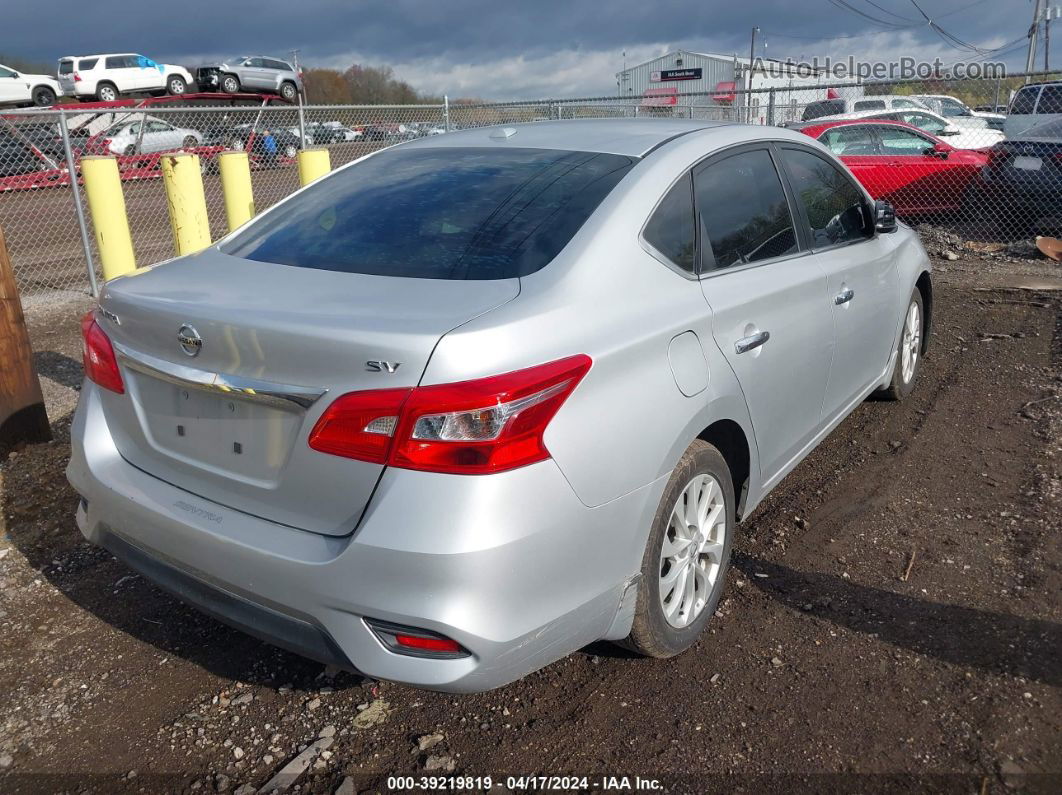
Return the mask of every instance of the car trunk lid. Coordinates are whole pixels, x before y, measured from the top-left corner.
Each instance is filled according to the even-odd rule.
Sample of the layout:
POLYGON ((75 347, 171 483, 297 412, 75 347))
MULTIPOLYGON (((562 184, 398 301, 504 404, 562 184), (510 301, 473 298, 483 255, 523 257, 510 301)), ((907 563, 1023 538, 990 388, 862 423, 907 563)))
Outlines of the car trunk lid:
POLYGON ((132 465, 204 499, 290 526, 325 534, 342 535, 352 532, 384 468, 380 465, 315 452, 306 443, 313 425, 334 398, 351 391, 416 386, 438 339, 452 329, 518 295, 518 280, 451 281, 352 274, 243 260, 212 250, 108 283, 101 299, 100 323, 114 345, 126 388, 125 394, 103 391, 103 406, 117 449, 132 465))

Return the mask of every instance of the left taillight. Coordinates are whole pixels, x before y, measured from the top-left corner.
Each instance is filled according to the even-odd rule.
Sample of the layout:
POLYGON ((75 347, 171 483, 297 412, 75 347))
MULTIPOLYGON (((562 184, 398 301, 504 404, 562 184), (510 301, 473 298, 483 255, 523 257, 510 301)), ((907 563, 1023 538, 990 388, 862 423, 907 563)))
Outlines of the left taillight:
POLYGON ((550 458, 543 436, 551 420, 591 367, 590 356, 578 355, 519 371, 465 382, 394 390, 380 390, 343 394, 321 416, 309 437, 310 448, 324 452, 400 468, 457 474, 489 474, 513 469, 550 458))
POLYGON ((83 342, 83 365, 85 374, 88 378, 101 387, 120 394, 124 394, 124 386, 113 348, 111 342, 97 322, 95 310, 86 313, 81 322, 83 342))

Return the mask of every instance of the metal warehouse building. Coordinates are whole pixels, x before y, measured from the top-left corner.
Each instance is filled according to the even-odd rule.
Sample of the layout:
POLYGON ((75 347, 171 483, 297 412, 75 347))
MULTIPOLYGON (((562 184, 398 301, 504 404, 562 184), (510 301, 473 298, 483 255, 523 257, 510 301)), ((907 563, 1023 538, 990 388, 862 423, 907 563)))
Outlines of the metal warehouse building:
POLYGON ((655 115, 667 113, 700 118, 740 119, 763 124, 777 124, 799 118, 803 106, 812 101, 828 98, 828 89, 821 87, 830 81, 824 72, 808 75, 806 68, 801 74, 791 63, 762 58, 752 75, 752 93, 747 93, 751 60, 735 56, 677 50, 624 70, 616 74, 618 95, 638 98, 638 106, 655 115))

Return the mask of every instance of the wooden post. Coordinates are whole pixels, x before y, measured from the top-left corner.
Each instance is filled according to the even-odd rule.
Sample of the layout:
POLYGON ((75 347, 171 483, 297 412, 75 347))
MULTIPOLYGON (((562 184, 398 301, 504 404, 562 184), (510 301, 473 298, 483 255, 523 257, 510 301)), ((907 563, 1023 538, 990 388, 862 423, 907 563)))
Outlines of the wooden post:
POLYGON ((52 438, 39 380, 33 364, 32 351, 13 271, 2 228, 0 228, 0 456, 6 455, 9 450, 21 443, 46 442, 52 438))

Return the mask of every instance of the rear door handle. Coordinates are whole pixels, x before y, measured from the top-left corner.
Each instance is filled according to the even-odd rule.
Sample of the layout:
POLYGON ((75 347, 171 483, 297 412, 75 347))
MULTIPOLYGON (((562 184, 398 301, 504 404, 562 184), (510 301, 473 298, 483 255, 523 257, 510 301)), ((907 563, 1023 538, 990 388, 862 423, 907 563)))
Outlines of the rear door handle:
POLYGON ((741 354, 761 346, 769 340, 770 336, 769 331, 761 331, 756 334, 746 337, 740 339, 735 342, 735 349, 737 354, 741 354))
POLYGON ((842 305, 850 301, 854 298, 854 291, 850 288, 845 288, 835 296, 834 301, 835 305, 842 305))

